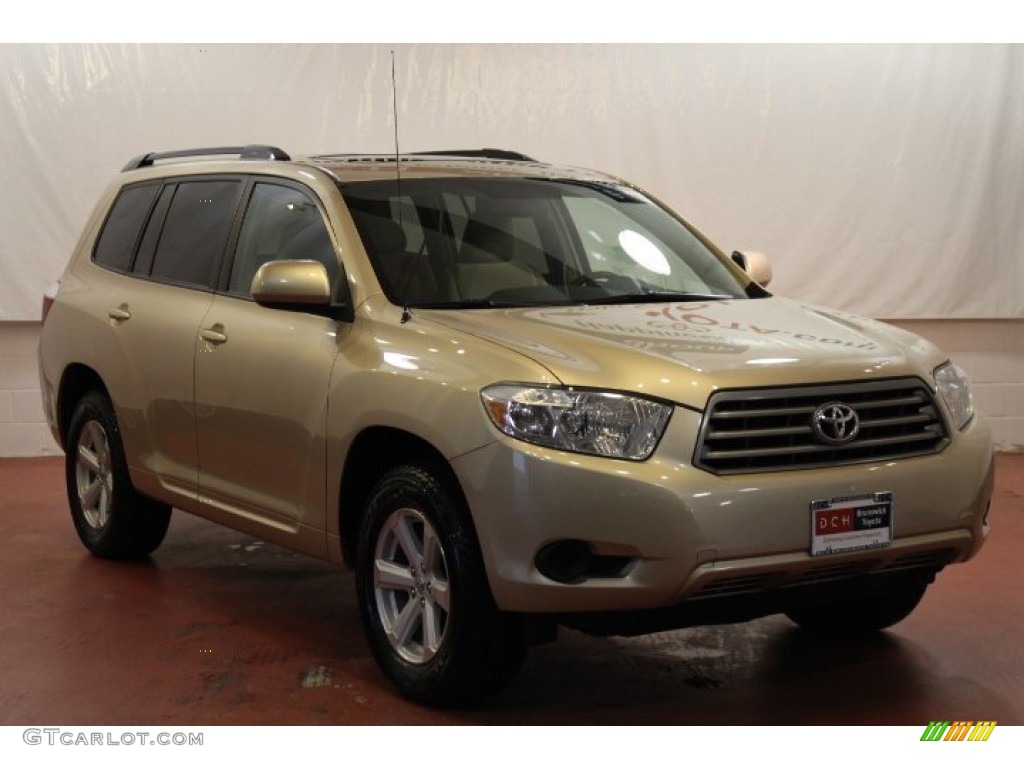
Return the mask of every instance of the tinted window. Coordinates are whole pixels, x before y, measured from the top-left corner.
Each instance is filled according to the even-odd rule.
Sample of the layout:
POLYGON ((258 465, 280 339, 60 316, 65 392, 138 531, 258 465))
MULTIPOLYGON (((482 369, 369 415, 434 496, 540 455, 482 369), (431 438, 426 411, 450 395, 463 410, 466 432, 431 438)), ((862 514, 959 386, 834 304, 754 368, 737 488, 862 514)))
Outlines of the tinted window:
POLYGON ((248 297, 253 278, 258 268, 268 261, 278 260, 311 259, 323 262, 332 280, 338 271, 334 249, 319 209, 311 197, 294 188, 270 183, 258 183, 254 187, 239 236, 229 282, 229 292, 248 297))
POLYGON ((172 281, 201 286, 210 285, 212 269, 224 247, 231 225, 241 185, 238 180, 218 180, 214 181, 186 181, 178 184, 168 210, 154 258, 151 276, 172 281))
POLYGON ((164 187, 158 199, 142 237, 132 269, 133 273, 144 275, 149 275, 152 267, 154 256, 164 220, 176 187, 172 184, 164 187))
POLYGON ((94 260, 101 265, 117 271, 127 271, 130 266, 132 258, 139 235, 159 188, 159 183, 126 188, 119 194, 105 223, 94 252, 94 260))

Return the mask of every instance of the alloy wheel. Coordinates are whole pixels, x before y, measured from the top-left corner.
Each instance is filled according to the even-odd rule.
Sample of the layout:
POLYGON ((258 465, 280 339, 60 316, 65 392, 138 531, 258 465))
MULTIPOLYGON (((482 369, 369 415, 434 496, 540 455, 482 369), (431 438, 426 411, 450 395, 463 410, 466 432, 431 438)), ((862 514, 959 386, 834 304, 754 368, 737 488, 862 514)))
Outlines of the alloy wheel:
POLYGON ((373 590, 382 627, 395 652, 405 661, 414 664, 426 664, 437 654, 443 642, 450 618, 450 587, 444 550, 434 528, 420 511, 410 508, 401 508, 391 513, 382 526, 377 537, 373 569, 373 590))
POLYGON ((107 525, 110 519, 113 494, 113 480, 111 450, 107 435, 103 427, 98 421, 90 420, 83 426, 77 442, 75 472, 78 497, 84 519, 91 528, 100 529, 107 525))

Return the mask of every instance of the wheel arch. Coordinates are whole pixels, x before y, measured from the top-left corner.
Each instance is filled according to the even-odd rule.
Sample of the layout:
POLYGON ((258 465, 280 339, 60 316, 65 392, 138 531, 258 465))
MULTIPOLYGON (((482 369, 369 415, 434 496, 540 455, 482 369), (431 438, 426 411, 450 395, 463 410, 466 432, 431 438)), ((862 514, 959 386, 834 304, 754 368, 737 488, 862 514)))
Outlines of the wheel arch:
POLYGON ((110 400, 109 392, 104 382, 97 372, 89 366, 79 363, 74 363, 67 366, 63 372, 59 386, 57 401, 57 421, 61 445, 66 451, 68 429, 77 404, 85 394, 91 391, 100 391, 110 400))
MULTIPOLYGON (((346 565, 353 568, 360 526, 369 494, 383 474, 396 467, 409 464, 427 468, 454 493, 465 509, 469 509, 461 485, 452 467, 442 453, 428 441, 410 432, 392 427, 377 426, 366 428, 357 435, 350 445, 342 471, 338 502, 339 528, 342 554, 346 565)), ((468 523, 472 525, 471 514, 468 523)))

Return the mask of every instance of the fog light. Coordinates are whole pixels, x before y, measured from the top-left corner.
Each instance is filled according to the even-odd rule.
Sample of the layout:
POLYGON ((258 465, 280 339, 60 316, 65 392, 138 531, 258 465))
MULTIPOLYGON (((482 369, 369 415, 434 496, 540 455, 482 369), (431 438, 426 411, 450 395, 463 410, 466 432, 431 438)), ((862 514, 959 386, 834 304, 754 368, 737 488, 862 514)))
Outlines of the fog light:
POLYGON ((592 548, 585 542, 578 540, 561 540, 547 545, 539 551, 534 561, 539 572, 551 580, 562 583, 571 583, 580 580, 589 569, 593 558, 592 548))

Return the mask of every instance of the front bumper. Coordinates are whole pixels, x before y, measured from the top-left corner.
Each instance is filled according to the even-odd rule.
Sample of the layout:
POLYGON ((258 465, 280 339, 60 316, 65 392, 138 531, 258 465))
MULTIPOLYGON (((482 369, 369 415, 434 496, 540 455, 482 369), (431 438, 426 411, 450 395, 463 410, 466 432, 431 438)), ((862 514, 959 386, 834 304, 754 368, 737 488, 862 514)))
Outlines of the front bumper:
POLYGON ((495 600, 502 610, 537 613, 559 613, 657 609, 696 599, 755 593, 872 573, 893 572, 913 568, 937 570, 946 563, 967 560, 977 552, 989 532, 985 518, 992 489, 992 441, 987 423, 978 417, 941 453, 930 456, 833 468, 717 476, 691 466, 701 415, 678 407, 655 454, 646 462, 628 462, 549 450, 505 438, 452 461, 472 512, 495 600), (885 549, 820 557, 810 556, 810 502, 879 491, 893 491, 893 543, 885 549), (565 584, 546 578, 535 566, 536 555, 544 546, 562 540, 585 540, 596 554, 629 562, 621 574, 565 584))

